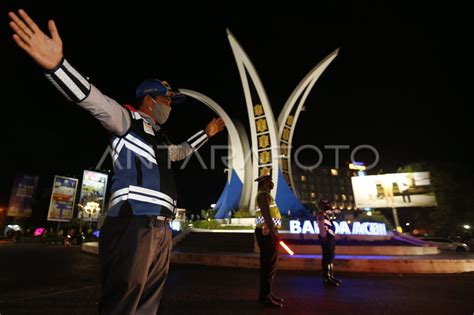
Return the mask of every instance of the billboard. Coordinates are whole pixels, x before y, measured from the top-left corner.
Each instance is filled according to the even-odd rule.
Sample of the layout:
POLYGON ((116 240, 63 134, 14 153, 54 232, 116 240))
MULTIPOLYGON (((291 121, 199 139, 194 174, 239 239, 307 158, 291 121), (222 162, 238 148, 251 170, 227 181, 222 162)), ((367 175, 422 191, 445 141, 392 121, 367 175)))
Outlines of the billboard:
POLYGON ((6 216, 23 217, 27 218, 32 216, 32 204, 34 199, 34 195, 36 190, 39 177, 35 176, 31 176, 24 174, 18 174, 15 179, 10 200, 9 205, 6 216))
POLYGON ((55 176, 53 186, 47 220, 52 221, 69 221, 73 218, 74 206, 78 182, 78 180, 74 178, 70 178, 61 176, 55 176))
POLYGON ((413 173, 399 173, 378 175, 354 177, 351 178, 355 201, 358 208, 387 208, 410 207, 432 207, 437 205, 433 188, 431 184, 430 172, 415 172, 413 173))
POLYGON ((105 196, 106 192, 108 175, 101 173, 93 171, 85 170, 83 176, 80 200, 79 199, 80 209, 78 215, 80 219, 82 214, 82 218, 91 221, 97 222, 101 212, 104 207, 105 196))

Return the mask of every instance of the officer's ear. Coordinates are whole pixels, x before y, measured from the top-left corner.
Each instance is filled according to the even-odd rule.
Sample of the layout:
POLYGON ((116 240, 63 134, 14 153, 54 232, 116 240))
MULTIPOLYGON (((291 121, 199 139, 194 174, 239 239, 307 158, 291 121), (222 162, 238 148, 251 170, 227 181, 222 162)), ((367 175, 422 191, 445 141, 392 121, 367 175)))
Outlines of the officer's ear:
POLYGON ((137 107, 139 110, 143 110, 145 108, 149 106, 151 106, 156 102, 153 97, 149 95, 146 95, 142 97, 141 98, 137 103, 137 107))
POLYGON ((156 101, 154 97, 150 95, 145 95, 143 100, 143 104, 148 105, 146 106, 150 106, 156 103, 156 101))

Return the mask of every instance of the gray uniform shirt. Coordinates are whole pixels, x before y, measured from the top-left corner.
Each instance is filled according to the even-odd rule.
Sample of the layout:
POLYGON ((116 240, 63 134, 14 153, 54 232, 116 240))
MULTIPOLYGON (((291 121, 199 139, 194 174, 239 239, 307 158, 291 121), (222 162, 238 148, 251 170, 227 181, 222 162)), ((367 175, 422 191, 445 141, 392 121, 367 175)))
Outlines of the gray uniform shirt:
MULTIPOLYGON (((129 112, 122 106, 114 100, 105 95, 93 85, 91 84, 90 92, 88 96, 77 104, 89 112, 109 131, 117 135, 121 136, 125 134, 131 126, 131 120, 129 112)), ((182 142, 181 144, 175 145, 168 145, 169 156, 171 161, 178 161, 184 159, 193 152, 193 149, 188 142, 182 142)), ((150 123, 155 131, 160 130, 160 126, 156 124, 150 116, 140 111, 140 115, 150 123)))

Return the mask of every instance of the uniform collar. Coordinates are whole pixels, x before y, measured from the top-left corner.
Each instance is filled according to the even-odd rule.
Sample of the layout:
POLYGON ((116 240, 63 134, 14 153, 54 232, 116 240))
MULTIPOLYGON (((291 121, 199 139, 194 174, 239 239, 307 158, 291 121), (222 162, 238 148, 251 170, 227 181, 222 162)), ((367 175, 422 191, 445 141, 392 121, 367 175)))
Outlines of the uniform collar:
POLYGON ((151 124, 154 131, 158 131, 162 128, 157 124, 156 123, 151 116, 147 114, 140 111, 139 110, 140 115, 149 123, 151 124))

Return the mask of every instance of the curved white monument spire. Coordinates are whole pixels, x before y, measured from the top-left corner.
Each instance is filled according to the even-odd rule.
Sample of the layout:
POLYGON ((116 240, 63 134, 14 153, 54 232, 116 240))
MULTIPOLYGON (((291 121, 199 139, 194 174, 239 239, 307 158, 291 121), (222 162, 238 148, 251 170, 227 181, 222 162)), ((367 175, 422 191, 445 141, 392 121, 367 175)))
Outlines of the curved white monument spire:
MULTIPOLYGON (((278 160, 279 152, 278 148, 277 129, 275 121, 271 107, 265 91, 260 79, 252 63, 240 45, 228 29, 227 32, 228 38, 237 64, 243 87, 249 118, 251 137, 251 144, 253 164, 252 179, 266 173, 270 173, 276 188, 278 186, 278 160)), ((252 185, 249 207, 250 212, 255 210, 255 202, 254 198, 257 192, 257 183, 253 179, 250 183, 245 181, 244 185, 252 185)), ((276 196, 276 189, 273 189, 271 195, 276 196)))
POLYGON ((291 169, 291 146, 296 124, 307 97, 316 82, 324 71, 335 58, 338 55, 339 49, 337 49, 329 54, 308 73, 298 85, 292 93, 285 104, 278 118, 278 127, 279 125, 278 136, 281 156, 280 165, 283 175, 291 189, 294 191, 294 186, 291 169), (298 101, 298 106, 294 106, 298 101))
POLYGON ((179 89, 179 92, 187 96, 189 96, 201 102, 216 113, 224 121, 229 137, 229 148, 232 150, 229 153, 229 167, 233 168, 241 181, 244 182, 245 178, 245 157, 241 140, 239 136, 239 133, 231 118, 227 114, 224 110, 219 104, 209 97, 203 94, 193 90, 185 89, 179 89))
MULTIPOLYGON (((227 211, 236 209, 234 207, 247 208, 249 199, 248 193, 246 194, 242 186, 246 181, 248 181, 246 169, 248 170, 248 164, 245 163, 245 159, 248 153, 244 151, 245 147, 248 147, 248 143, 244 143, 241 141, 247 141, 246 138, 245 132, 239 123, 233 121, 219 104, 209 97, 196 91, 187 89, 179 89, 179 92, 185 95, 193 98, 199 101, 215 112, 224 122, 229 136, 228 173, 227 187, 232 181, 232 186, 231 193, 238 193, 234 190, 240 191, 241 195, 240 200, 238 205, 230 206, 234 209, 228 209, 221 215, 227 215, 227 211), (231 176, 237 176, 238 180, 234 178, 231 176)), ((223 198, 227 198, 224 195, 223 198)))

